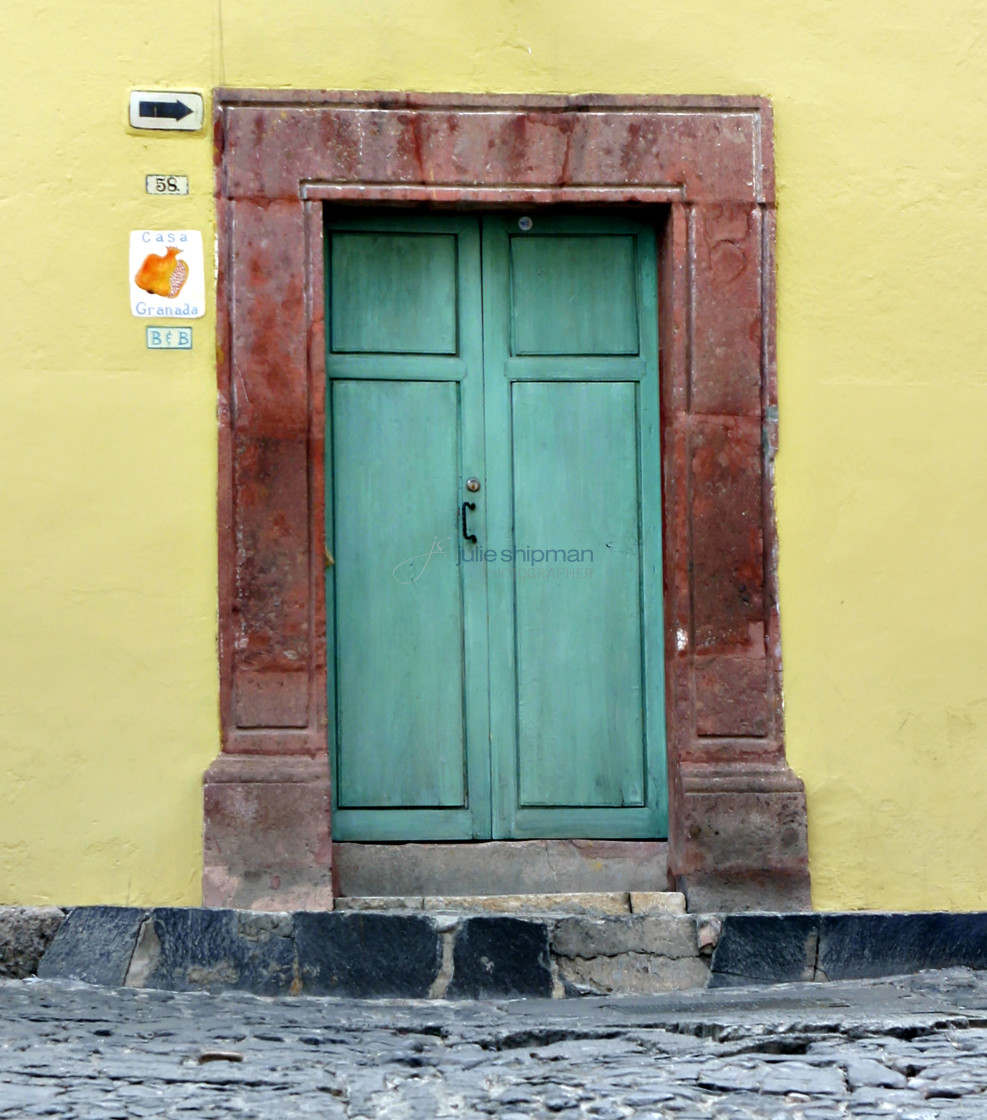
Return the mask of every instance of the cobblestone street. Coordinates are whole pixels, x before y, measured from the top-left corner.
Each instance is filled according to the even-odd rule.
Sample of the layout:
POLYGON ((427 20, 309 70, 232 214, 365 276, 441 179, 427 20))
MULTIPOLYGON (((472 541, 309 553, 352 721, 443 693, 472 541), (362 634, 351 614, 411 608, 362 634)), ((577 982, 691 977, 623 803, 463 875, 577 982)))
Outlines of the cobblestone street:
POLYGON ((956 970, 885 981, 798 985, 634 999, 440 1003, 287 998, 121 990, 32 980, 0 983, 0 1117, 54 1116, 130 1120, 142 1117, 436 1117, 492 1115, 504 1120, 526 1117, 697 1119, 888 1117, 917 1120, 987 1115, 987 986, 982 973, 956 970))

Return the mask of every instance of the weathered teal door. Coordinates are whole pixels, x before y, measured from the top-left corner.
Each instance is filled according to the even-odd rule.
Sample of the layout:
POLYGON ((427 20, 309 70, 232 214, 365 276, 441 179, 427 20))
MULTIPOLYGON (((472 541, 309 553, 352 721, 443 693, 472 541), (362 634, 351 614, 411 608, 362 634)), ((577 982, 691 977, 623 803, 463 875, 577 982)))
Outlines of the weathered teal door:
POLYGON ((327 226, 327 543, 335 563, 327 568, 330 745, 334 771, 334 836, 352 840, 422 840, 512 837, 659 837, 666 829, 661 596, 660 473, 655 242, 651 227, 630 220, 589 216, 390 214, 330 220, 327 226))

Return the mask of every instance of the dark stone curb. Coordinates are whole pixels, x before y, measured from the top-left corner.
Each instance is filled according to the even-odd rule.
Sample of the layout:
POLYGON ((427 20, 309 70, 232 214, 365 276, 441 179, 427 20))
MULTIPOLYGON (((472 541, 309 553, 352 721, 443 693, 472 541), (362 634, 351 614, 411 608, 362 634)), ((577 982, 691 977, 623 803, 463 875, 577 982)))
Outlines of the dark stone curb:
POLYGON ((883 913, 857 912, 813 914, 735 914, 724 917, 722 931, 711 961, 710 988, 808 981, 871 979, 953 967, 987 969, 987 913, 883 913))
POLYGON ((551 996, 553 985, 548 945, 549 921, 494 917, 464 917, 453 926, 426 915, 350 911, 280 914, 214 909, 80 907, 69 912, 36 971, 42 979, 75 979, 101 985, 208 991, 239 990, 268 995, 287 994, 334 995, 355 998, 425 998, 447 994, 451 998, 480 998, 500 996, 551 996), (444 939, 451 938, 451 954, 445 950, 444 939), (443 963, 451 956, 452 970, 443 963))
POLYGON ((301 991, 312 994, 371 998, 377 996, 426 998, 439 973, 442 960, 441 936, 433 922, 423 916, 356 912, 328 913, 302 913, 294 914, 295 940, 301 991))
POLYGON ((141 909, 99 906, 75 908, 69 911, 52 942, 43 955, 37 969, 39 977, 79 979, 94 984, 119 987, 123 985, 130 965, 144 913, 141 909))
POLYGON ((453 972, 446 994, 448 998, 456 999, 507 996, 526 996, 551 997, 553 988, 549 947, 549 924, 510 917, 479 917, 469 919, 455 937, 453 952, 453 972))
MULTIPOLYGON (((36 974, 44 979, 76 979, 102 985, 209 991, 238 990, 264 994, 332 995, 353 998, 448 998, 547 997, 573 991, 553 974, 553 949, 558 917, 449 916, 414 913, 344 911, 280 914, 214 909, 80 907, 69 911, 42 958, 36 974)), ((721 916, 722 929, 710 963, 708 986, 715 988, 795 982, 876 978, 958 966, 987 970, 987 913, 744 914, 721 916)), ((592 924, 604 926, 620 919, 601 918, 592 924)))

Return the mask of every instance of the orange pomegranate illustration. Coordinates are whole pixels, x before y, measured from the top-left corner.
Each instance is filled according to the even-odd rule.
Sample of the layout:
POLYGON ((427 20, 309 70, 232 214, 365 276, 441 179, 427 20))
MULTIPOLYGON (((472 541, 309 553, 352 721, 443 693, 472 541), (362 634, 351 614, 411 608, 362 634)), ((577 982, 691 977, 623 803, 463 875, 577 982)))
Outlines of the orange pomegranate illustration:
POLYGON ((176 259, 180 249, 173 246, 167 248, 164 256, 152 253, 145 258, 134 278, 137 286, 146 292, 171 299, 176 298, 189 275, 188 265, 184 261, 176 259))

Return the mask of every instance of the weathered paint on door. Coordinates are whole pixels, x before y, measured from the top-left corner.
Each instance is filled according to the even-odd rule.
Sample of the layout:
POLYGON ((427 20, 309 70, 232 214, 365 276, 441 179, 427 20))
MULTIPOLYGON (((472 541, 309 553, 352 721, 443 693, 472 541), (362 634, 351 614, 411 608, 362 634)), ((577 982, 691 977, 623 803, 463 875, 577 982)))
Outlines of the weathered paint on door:
POLYGON ((335 561, 326 574, 330 643, 330 739, 334 770, 334 834, 338 839, 394 840, 564 836, 649 838, 664 835, 666 824, 660 553, 660 481, 655 244, 651 227, 621 218, 577 216, 390 214, 330 219, 327 224, 327 541, 335 561))

